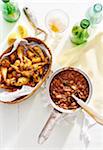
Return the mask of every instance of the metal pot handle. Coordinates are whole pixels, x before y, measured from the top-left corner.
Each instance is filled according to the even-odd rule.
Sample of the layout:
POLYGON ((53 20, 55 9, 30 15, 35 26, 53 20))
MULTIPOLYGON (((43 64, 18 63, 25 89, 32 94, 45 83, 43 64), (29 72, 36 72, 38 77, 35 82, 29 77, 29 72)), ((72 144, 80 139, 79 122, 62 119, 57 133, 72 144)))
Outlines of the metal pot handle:
POLYGON ((57 121, 60 117, 62 113, 54 109, 51 114, 49 118, 43 128, 40 134, 39 135, 38 139, 38 143, 41 144, 45 142, 48 138, 54 127, 57 121))

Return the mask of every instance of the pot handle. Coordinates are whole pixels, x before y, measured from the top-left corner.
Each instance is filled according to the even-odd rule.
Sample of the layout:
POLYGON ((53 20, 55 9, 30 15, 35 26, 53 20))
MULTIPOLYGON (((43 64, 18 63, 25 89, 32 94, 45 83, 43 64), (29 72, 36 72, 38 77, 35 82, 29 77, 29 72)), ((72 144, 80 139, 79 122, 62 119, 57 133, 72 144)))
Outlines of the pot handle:
POLYGON ((38 139, 38 143, 41 144, 45 142, 48 138, 53 129, 56 124, 57 121, 60 117, 62 113, 54 109, 51 114, 49 118, 43 128, 40 134, 39 135, 38 139))

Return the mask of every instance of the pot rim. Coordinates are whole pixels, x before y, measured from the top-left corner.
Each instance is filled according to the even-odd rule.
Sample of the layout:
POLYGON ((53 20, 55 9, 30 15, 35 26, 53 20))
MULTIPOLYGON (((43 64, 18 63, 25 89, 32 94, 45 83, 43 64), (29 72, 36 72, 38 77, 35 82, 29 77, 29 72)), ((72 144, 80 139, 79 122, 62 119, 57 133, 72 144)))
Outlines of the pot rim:
POLYGON ((51 98, 49 90, 50 86, 50 84, 52 80, 55 76, 56 75, 61 72, 67 70, 73 70, 77 71, 83 75, 86 79, 88 83, 89 87, 89 95, 86 101, 87 104, 90 100, 93 92, 93 89, 91 81, 87 74, 85 72, 78 68, 70 67, 63 67, 65 68, 61 68, 55 71, 50 77, 47 84, 47 92, 49 100, 54 109, 55 109, 60 112, 65 113, 73 113, 78 111, 81 110, 81 107, 77 108, 78 109, 72 110, 68 109, 68 110, 61 108, 57 105, 55 104, 51 98))

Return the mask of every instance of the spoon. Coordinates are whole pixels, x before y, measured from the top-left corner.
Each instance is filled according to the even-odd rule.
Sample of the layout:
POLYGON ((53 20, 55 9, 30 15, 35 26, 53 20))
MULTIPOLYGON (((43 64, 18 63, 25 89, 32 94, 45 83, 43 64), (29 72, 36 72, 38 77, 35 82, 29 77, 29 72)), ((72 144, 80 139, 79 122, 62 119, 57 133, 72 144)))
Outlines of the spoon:
MULTIPOLYGON (((76 96, 73 93, 72 96, 75 100, 81 106, 81 108, 83 108, 85 110, 85 112, 87 112, 98 123, 102 125, 103 125, 103 116, 99 115, 99 113, 98 113, 90 107, 88 106, 87 103, 85 103, 85 102, 76 96)), ((72 86, 70 86, 69 84, 68 85, 71 89, 74 89, 72 86)), ((76 88, 76 87, 75 87, 76 88)), ((75 89, 76 90, 76 89, 75 89)))
POLYGON ((81 107, 82 108, 83 108, 85 112, 86 112, 98 123, 102 125, 103 125, 103 116, 102 116, 94 110, 89 106, 82 100, 77 97, 73 94, 72 96, 75 100, 81 107))

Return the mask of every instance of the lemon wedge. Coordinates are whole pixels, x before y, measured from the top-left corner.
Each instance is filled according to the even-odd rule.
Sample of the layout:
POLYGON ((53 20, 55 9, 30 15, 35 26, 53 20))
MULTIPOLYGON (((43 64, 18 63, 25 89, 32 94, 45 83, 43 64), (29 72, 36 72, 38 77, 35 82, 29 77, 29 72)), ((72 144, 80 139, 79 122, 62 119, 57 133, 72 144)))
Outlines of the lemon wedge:
POLYGON ((15 41, 17 38, 24 38, 28 36, 28 33, 26 28, 22 25, 18 25, 17 30, 17 32, 14 32, 9 35, 8 38, 7 43, 8 41, 8 45, 12 45, 15 41))
POLYGON ((21 38, 24 38, 28 36, 27 29, 23 26, 22 25, 18 25, 18 33, 21 38))
POLYGON ((11 33, 8 38, 8 39, 7 43, 8 41, 8 45, 12 45, 15 41, 17 37, 17 33, 15 32, 13 33, 11 33))

